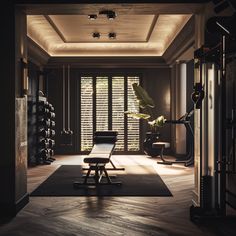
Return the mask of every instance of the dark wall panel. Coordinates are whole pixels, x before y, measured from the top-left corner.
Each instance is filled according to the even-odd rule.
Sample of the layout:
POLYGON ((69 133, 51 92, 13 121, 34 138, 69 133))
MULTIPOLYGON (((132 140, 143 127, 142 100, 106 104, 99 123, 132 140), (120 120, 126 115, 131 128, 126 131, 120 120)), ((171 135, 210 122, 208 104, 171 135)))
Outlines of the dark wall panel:
MULTIPOLYGON (((171 70, 168 68, 162 68, 164 69, 158 68, 160 69, 151 69, 145 70, 144 78, 143 83, 144 88, 148 91, 149 95, 154 99, 155 105, 155 109, 153 109, 156 118, 157 116, 163 115, 166 119, 170 119, 171 114, 170 112, 171 104, 170 83, 171 70)), ((165 126, 157 128, 160 133, 160 138, 162 141, 166 141, 170 142, 171 133, 170 124, 166 124, 165 126)))
MULTIPOLYGON (((232 128, 227 129, 226 145, 227 151, 227 155, 229 163, 228 168, 229 173, 227 175, 227 185, 226 187, 228 191, 227 194, 227 200, 231 206, 233 206, 236 210, 236 174, 235 176, 236 168, 236 145, 235 128, 233 125, 232 128)), ((235 94, 236 86, 236 59, 233 60, 227 65, 226 70, 226 95, 226 108, 227 118, 229 119, 233 119, 232 123, 236 122, 234 117, 231 116, 233 112, 235 116, 236 98, 235 94)))
POLYGON ((60 134, 63 128, 62 115, 63 105, 63 101, 62 82, 62 71, 61 67, 56 69, 50 70, 46 70, 45 82, 46 84, 46 95, 48 99, 48 101, 54 105, 56 117, 55 119, 56 125, 55 129, 56 133, 55 141, 56 143, 56 152, 61 149, 59 145, 60 141, 60 134))
MULTIPOLYGON (((187 82, 186 89, 187 87, 186 94, 186 100, 187 98, 186 105, 187 105, 186 110, 188 112, 194 108, 194 104, 191 98, 191 95, 193 91, 194 81, 194 61, 192 60, 188 62, 187 63, 187 82)), ((193 139, 192 135, 190 135, 187 131, 187 140, 186 138, 187 146, 185 147, 189 148, 190 146, 191 139, 193 139)), ((191 120, 191 125, 194 132, 194 115, 192 115, 191 120)))
POLYGON ((38 74, 39 68, 34 64, 29 62, 28 73, 29 82, 28 101, 28 163, 35 163, 36 159, 36 146, 37 142, 36 133, 37 132, 36 127, 36 99, 38 87, 38 74))
MULTIPOLYGON (((143 82, 143 86, 154 100, 156 104, 156 108, 154 110, 155 116, 164 115, 168 120, 170 117, 170 68, 144 69, 105 69, 91 69, 71 68, 70 75, 70 97, 71 101, 70 106, 70 117, 71 129, 73 132, 72 146, 67 146, 61 145, 61 136, 60 134, 63 128, 63 92, 62 85, 63 71, 62 66, 55 68, 48 68, 46 71, 47 96, 49 101, 55 106, 56 118, 56 153, 60 154, 67 153, 75 154, 79 152, 79 139, 80 133, 78 125, 78 121, 80 118, 79 104, 80 98, 78 97, 79 83, 79 79, 81 74, 97 73, 106 74, 116 73, 120 75, 137 74, 141 76, 143 82)), ((162 140, 170 141, 170 126, 168 125, 160 129, 162 140)), ((142 141, 145 137, 145 132, 149 130, 147 126, 142 128, 142 141)), ((67 78, 67 65, 65 71, 65 78, 67 78)), ((67 129, 67 113, 66 115, 66 127, 67 129)))

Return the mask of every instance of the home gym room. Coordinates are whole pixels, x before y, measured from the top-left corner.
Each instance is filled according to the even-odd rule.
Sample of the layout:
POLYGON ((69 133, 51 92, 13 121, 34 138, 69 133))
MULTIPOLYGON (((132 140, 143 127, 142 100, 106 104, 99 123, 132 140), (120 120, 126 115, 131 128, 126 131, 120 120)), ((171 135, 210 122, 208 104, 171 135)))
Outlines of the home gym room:
POLYGON ((0 197, 1 218, 0 235, 178 235, 235 235, 236 184, 235 173, 235 77, 236 34, 234 27, 236 11, 234 1, 217 0, 185 1, 112 1, 108 4, 103 1, 51 1, 17 1, 6 9, 8 30, 4 39, 14 50, 5 49, 4 74, 3 108, 5 112, 3 133, 7 138, 1 143, 4 154, 0 162, 2 185, 3 190, 0 197))

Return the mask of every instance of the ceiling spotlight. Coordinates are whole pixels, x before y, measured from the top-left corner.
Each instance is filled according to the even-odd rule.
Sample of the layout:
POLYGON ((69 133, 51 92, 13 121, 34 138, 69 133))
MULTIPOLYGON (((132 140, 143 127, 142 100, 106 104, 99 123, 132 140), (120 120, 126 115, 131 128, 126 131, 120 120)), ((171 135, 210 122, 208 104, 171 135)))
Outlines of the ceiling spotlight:
POLYGON ((109 20, 114 20, 116 17, 117 16, 115 12, 111 10, 103 10, 99 12, 99 14, 104 15, 106 15, 109 20))
POLYGON ((108 34, 109 39, 116 39, 116 33, 112 32, 108 34))
POLYGON ((93 38, 99 39, 100 37, 100 33, 98 32, 94 32, 93 34, 93 38))
POLYGON ((92 15, 88 15, 88 19, 90 20, 94 20, 97 19, 97 15, 95 14, 90 14, 92 15))

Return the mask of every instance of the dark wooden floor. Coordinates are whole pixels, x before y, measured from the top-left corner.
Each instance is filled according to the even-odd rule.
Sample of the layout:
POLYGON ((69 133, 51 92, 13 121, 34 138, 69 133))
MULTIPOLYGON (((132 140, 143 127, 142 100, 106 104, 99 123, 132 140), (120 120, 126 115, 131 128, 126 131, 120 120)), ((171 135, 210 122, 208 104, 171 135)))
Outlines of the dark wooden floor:
MULTIPOLYGON (((169 166, 157 165, 156 160, 141 155, 139 156, 114 156, 113 159, 117 164, 134 165, 153 165, 172 193, 174 197, 104 197, 100 198, 94 197, 31 197, 30 202, 13 220, 0 226, 0 235, 9 236, 56 236, 63 235, 67 236, 80 235, 87 235, 91 236, 104 235, 121 235, 138 236, 145 235, 166 236, 168 235, 179 236, 191 235, 196 236, 224 235, 231 236, 229 233, 225 234, 215 233, 210 229, 208 225, 203 226, 199 226, 193 223, 189 219, 189 207, 191 204, 191 191, 193 188, 193 168, 187 168, 180 165, 169 166)), ((28 170, 28 191, 30 192, 34 189, 62 164, 82 164, 82 156, 56 156, 57 160, 52 165, 35 167, 28 170)), ((236 235, 236 231, 231 234, 236 235)))

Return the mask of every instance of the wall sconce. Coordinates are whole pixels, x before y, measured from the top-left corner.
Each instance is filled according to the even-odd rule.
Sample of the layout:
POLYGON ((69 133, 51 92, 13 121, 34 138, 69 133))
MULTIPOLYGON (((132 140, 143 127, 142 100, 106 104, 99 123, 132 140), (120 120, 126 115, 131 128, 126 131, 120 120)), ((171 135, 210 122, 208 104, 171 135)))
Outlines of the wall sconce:
POLYGON ((27 59, 21 58, 21 68, 22 84, 22 93, 23 95, 27 95, 28 91, 29 87, 28 89, 28 64, 26 60, 27 59))
POLYGON ((116 33, 112 32, 108 34, 109 39, 113 39, 111 40, 116 39, 116 33))

